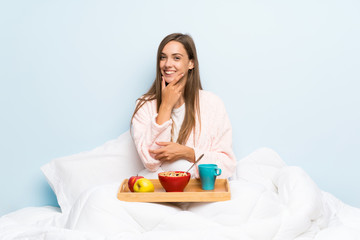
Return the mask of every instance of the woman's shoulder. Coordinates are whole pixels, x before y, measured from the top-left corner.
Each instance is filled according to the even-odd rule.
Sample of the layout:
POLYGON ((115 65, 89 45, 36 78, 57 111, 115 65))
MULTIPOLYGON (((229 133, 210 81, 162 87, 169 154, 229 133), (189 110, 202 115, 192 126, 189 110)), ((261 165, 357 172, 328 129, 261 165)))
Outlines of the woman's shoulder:
POLYGON ((157 106, 156 99, 153 99, 155 98, 148 96, 144 95, 142 96, 136 100, 136 105, 141 104, 141 108, 144 109, 156 109, 157 106))
POLYGON ((199 94, 200 96, 200 111, 202 124, 204 123, 210 124, 210 127, 219 126, 223 124, 224 123, 223 121, 226 116, 227 115, 225 106, 223 102, 220 97, 213 93, 208 91, 201 90, 199 94))
POLYGON ((156 104, 156 98, 153 96, 147 95, 145 94, 143 95, 137 99, 137 102, 144 102, 152 104, 156 104))
POLYGON ((212 92, 205 90, 200 90, 199 94, 200 100, 200 102, 202 102, 206 104, 212 104, 219 105, 217 104, 223 105, 223 102, 220 97, 215 94, 212 92))

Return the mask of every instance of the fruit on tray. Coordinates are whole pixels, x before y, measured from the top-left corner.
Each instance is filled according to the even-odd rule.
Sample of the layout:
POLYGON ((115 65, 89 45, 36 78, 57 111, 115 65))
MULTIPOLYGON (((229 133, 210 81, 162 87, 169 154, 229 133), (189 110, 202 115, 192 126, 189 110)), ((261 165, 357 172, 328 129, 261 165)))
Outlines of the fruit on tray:
POLYGON ((138 176, 138 175, 136 176, 131 176, 128 181, 128 186, 131 192, 134 192, 134 188, 133 188, 136 181, 142 178, 145 178, 142 176, 138 176))
POLYGON ((152 182, 148 179, 144 178, 139 178, 135 183, 133 187, 135 193, 136 192, 154 192, 154 186, 152 182))

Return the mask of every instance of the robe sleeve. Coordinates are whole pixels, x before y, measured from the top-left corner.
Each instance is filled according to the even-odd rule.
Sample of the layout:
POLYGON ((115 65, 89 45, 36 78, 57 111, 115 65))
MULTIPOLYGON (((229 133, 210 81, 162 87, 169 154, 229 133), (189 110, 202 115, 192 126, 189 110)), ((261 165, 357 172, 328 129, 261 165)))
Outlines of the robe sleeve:
MULTIPOLYGON (((224 105, 222 101, 218 97, 218 101, 215 101, 212 107, 213 113, 210 121, 214 122, 212 123, 212 129, 201 129, 201 131, 214 131, 210 140, 211 141, 210 146, 206 151, 196 147, 194 148, 196 160, 201 154, 204 154, 203 160, 200 161, 199 164, 203 163, 212 164, 216 164, 222 170, 222 174, 218 178, 227 178, 231 177, 234 173, 236 168, 237 163, 236 158, 233 152, 232 147, 232 127, 224 105)), ((197 167, 196 177, 199 177, 198 169, 197 167)))
POLYGON ((148 101, 141 107, 135 115, 132 121, 132 136, 139 155, 142 161, 144 166, 150 171, 155 172, 161 166, 161 161, 153 158, 152 154, 149 153, 149 149, 156 149, 160 147, 155 142, 169 142, 171 139, 171 130, 172 122, 170 119, 161 125, 157 124, 156 121, 157 114, 155 101, 148 101))

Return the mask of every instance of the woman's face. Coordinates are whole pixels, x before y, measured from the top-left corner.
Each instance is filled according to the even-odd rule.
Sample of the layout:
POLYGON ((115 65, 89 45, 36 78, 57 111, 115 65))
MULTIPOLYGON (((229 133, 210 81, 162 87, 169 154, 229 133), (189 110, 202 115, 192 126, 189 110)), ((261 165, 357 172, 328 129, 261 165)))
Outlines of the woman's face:
POLYGON ((180 42, 175 41, 171 41, 165 45, 161 53, 160 60, 160 70, 162 75, 167 84, 171 82, 183 73, 186 81, 188 70, 194 68, 194 64, 192 60, 190 60, 186 51, 184 47, 180 42))

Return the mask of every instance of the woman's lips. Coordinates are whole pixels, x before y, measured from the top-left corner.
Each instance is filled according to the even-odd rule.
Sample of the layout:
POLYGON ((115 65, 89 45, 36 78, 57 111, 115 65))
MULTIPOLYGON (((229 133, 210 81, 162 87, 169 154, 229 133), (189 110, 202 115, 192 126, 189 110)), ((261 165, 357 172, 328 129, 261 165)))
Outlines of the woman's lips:
POLYGON ((164 71, 165 75, 171 75, 175 73, 175 71, 164 71))
POLYGON ((175 79, 177 71, 175 70, 163 70, 163 75, 165 79, 164 80, 168 83, 172 82, 175 79))

